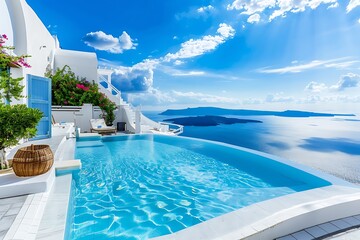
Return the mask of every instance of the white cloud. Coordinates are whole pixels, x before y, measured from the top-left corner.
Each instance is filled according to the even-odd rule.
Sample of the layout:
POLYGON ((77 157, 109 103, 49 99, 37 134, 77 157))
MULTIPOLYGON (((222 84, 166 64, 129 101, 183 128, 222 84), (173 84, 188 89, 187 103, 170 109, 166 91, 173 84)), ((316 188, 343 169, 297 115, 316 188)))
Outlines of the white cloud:
POLYGON ((229 10, 245 10, 241 12, 243 13, 241 14, 251 15, 255 13, 263 12, 266 9, 275 7, 276 3, 276 0, 235 0, 233 3, 228 5, 227 8, 229 10))
POLYGON ((174 65, 178 65, 176 66, 184 64, 184 62, 180 60, 176 60, 175 62, 174 60, 174 65))
POLYGON ((148 59, 131 67, 126 67, 120 66, 115 69, 112 78, 113 83, 120 91, 127 92, 140 92, 147 91, 152 88, 153 82, 153 71, 156 66, 159 62, 156 60, 148 60, 148 59))
POLYGON ((337 2, 334 3, 328 7, 328 9, 335 8, 339 7, 339 3, 337 2))
POLYGON ((346 75, 343 75, 339 81, 334 85, 330 87, 331 90, 338 91, 343 91, 348 88, 353 88, 359 86, 360 80, 360 75, 350 73, 346 75))
POLYGON ((334 68, 343 69, 348 68, 353 65, 360 62, 360 61, 347 61, 343 62, 337 62, 333 63, 325 64, 325 67, 330 68, 334 68))
POLYGON ((154 106, 155 105, 162 105, 176 102, 176 99, 172 97, 170 93, 165 93, 159 90, 154 88, 150 88, 148 91, 139 93, 127 93, 125 97, 127 101, 131 103, 133 106, 146 105, 154 106))
POLYGON ((360 25, 360 19, 359 17, 358 22, 360 25))
POLYGON ((266 98, 265 97, 265 102, 271 103, 292 102, 294 101, 294 98, 289 96, 283 96, 283 93, 279 93, 275 94, 268 94, 266 98))
POLYGON ((180 72, 176 72, 171 75, 174 76, 196 76, 205 75, 205 72, 201 71, 194 71, 182 72, 178 71, 180 72))
POLYGON ((280 16, 286 16, 287 12, 297 13, 298 12, 302 12, 306 10, 306 8, 310 8, 314 10, 315 9, 322 4, 329 4, 333 5, 337 3, 337 0, 291 0, 293 1, 285 0, 278 0, 277 3, 277 7, 279 7, 280 8, 276 10, 270 15, 269 20, 270 21, 280 16))
POLYGON ((235 30, 231 26, 221 22, 217 31, 218 35, 209 35, 205 36, 200 39, 191 39, 181 44, 181 48, 178 52, 174 53, 168 53, 164 58, 165 61, 168 62, 175 60, 191 58, 202 55, 215 49, 220 45, 224 43, 227 39, 232 38, 235 34, 235 30))
POLYGON ((263 100, 255 98, 247 98, 249 99, 244 99, 242 102, 243 104, 248 105, 254 105, 263 103, 263 100))
POLYGON ((139 93, 131 93, 127 94, 127 100, 131 103, 136 106, 141 104, 142 105, 150 106, 153 105, 176 104, 182 105, 195 104, 240 104, 240 101, 237 99, 208 94, 197 92, 187 92, 175 91, 163 92, 157 89, 152 88, 148 90, 150 91, 139 93))
POLYGON ((360 6, 360 0, 350 0, 349 4, 348 4, 346 9, 348 13, 349 12, 353 10, 353 9, 359 6, 360 6))
POLYGON ((297 103, 308 103, 312 104, 317 103, 360 103, 360 96, 339 95, 322 96, 314 95, 310 95, 305 98, 301 98, 297 100, 297 103))
POLYGON ((324 91, 328 89, 326 85, 324 83, 320 83, 312 81, 312 82, 309 83, 305 88, 306 91, 314 92, 315 93, 319 93, 324 91))
MULTIPOLYGON (((153 77, 155 67, 160 67, 164 70, 168 71, 172 76, 202 76, 206 74, 204 71, 181 71, 174 69, 172 69, 162 63, 173 61, 174 65, 180 65, 184 63, 181 59, 186 59, 201 55, 215 49, 218 45, 223 43, 228 39, 234 36, 235 30, 230 26, 222 22, 217 30, 217 35, 213 36, 209 35, 197 40, 192 39, 182 44, 180 50, 173 54, 170 53, 165 56, 158 59, 146 59, 141 62, 130 67, 126 67, 122 66, 114 67, 113 64, 106 61, 101 61, 104 65, 108 65, 116 69, 112 76, 114 85, 123 92, 150 92, 153 86, 153 77)), ((116 42, 116 39, 111 36, 107 35, 102 39, 106 39, 104 45, 107 46, 116 42)), ((104 49, 104 46, 97 46, 104 49)))
POLYGON ((359 75, 352 73, 348 73, 348 74, 341 76, 340 80, 335 84, 331 86, 327 86, 326 84, 313 81, 311 82, 305 87, 305 91, 307 91, 315 93, 321 93, 327 91, 343 91, 348 88, 352 88, 360 86, 360 75, 359 75))
POLYGON ((98 32, 93 32, 87 33, 83 40, 85 44, 96 49, 97 50, 101 50, 106 51, 112 53, 122 53, 126 50, 135 49, 137 45, 125 31, 118 37, 115 37, 110 34, 107 34, 101 31, 96 31, 98 32))
POLYGON ((200 13, 206 13, 214 11, 216 9, 211 5, 207 5, 209 6, 204 6, 197 9, 197 12, 200 13))
POLYGON ((360 61, 343 61, 343 60, 348 58, 337 58, 339 59, 323 60, 315 60, 308 63, 293 65, 280 68, 277 68, 271 69, 267 67, 266 68, 258 69, 259 72, 264 73, 276 73, 280 74, 289 73, 297 73, 302 72, 306 70, 323 67, 328 68, 335 68, 342 69, 347 68, 359 62, 360 61))
POLYGON ((296 73, 301 72, 305 70, 310 69, 317 67, 322 66, 327 63, 332 62, 330 61, 321 61, 315 60, 309 63, 291 66, 287 66, 282 68, 270 69, 263 69, 259 70, 260 72, 265 73, 282 73, 280 74, 287 73, 296 73))
POLYGON ((219 96, 208 94, 201 93, 197 92, 188 92, 172 91, 171 96, 172 96, 177 99, 177 102, 182 103, 221 103, 232 104, 236 104, 240 103, 239 99, 226 97, 219 96))
POLYGON ((253 23, 261 21, 260 20, 260 15, 258 14, 254 14, 250 16, 247 21, 250 23, 253 23))
POLYGON ((225 42, 225 40, 234 36, 236 32, 233 27, 229 25, 224 23, 220 23, 222 24, 219 24, 219 28, 217 29, 217 33, 219 33, 223 39, 225 42))
MULTIPOLYGON (((330 7, 336 7, 338 4, 337 0, 234 0, 233 3, 228 5, 227 8, 229 10, 237 10, 241 12, 241 14, 248 15, 252 15, 256 13, 258 14, 263 13, 269 14, 270 12, 269 21, 271 21, 280 16, 285 16, 289 12, 295 13, 304 11, 308 8, 315 9, 322 4, 331 4, 330 7)), ((360 1, 356 0, 354 1, 360 1)))

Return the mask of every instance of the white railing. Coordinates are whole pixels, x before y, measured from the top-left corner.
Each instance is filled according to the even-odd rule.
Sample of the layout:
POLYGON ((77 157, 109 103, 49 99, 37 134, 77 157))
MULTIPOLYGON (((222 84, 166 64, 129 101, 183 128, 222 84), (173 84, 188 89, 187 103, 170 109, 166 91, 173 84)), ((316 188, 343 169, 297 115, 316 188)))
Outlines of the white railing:
POLYGON ((170 123, 164 122, 160 122, 158 123, 162 125, 162 127, 165 126, 168 128, 168 132, 169 131, 176 135, 179 135, 183 133, 184 126, 177 124, 170 123))
POLYGON ((101 90, 107 92, 104 92, 110 99, 116 97, 118 104, 123 112, 123 119, 127 124, 127 130, 131 132, 146 132, 146 129, 151 129, 166 133, 167 132, 178 135, 183 133, 183 126, 175 124, 167 123, 162 123, 156 122, 150 119, 143 115, 139 109, 134 109, 132 105, 124 101, 121 97, 121 92, 111 84, 111 75, 113 70, 98 68, 98 77, 97 82, 101 90), (106 87, 101 84, 102 82, 106 83, 107 87, 106 87), (138 116, 138 119, 135 117, 138 116))
POLYGON ((121 97, 121 92, 116 88, 112 85, 112 83, 107 80, 103 75, 100 74, 98 75, 99 79, 99 83, 104 82, 108 85, 107 89, 113 96, 114 94, 112 93, 114 92, 116 93, 115 96, 117 96, 121 97))

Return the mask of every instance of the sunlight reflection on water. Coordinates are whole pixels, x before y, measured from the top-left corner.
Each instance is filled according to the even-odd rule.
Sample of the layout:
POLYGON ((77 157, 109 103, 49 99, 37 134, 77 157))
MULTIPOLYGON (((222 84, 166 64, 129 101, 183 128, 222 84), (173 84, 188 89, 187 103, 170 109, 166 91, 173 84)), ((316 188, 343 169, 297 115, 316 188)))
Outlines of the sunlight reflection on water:
MULTIPOLYGON (((292 118, 269 116, 226 116, 235 118, 258 120, 263 121, 263 123, 254 123, 227 125, 221 125, 213 127, 195 127, 187 126, 184 130, 183 136, 200 138, 228 143, 265 152, 316 168, 352 182, 360 183, 360 118, 358 113, 356 117, 323 117, 301 118, 292 118)), ((154 112, 144 112, 147 116, 157 121, 169 118, 169 116, 162 116, 154 112)))

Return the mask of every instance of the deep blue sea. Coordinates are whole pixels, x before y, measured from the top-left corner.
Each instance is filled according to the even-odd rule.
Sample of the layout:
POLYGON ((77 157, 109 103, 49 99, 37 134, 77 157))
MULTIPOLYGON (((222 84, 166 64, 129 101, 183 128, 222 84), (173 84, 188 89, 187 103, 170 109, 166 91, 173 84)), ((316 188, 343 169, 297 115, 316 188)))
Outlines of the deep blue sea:
MULTIPOLYGON (((222 125, 207 127, 201 127, 185 126, 182 136, 186 136, 223 142, 260 151, 265 152, 315 168, 334 175, 352 182, 360 184, 360 113, 355 117, 317 117, 303 118, 287 117, 265 116, 224 116, 245 119, 259 120, 264 123, 253 123, 226 125, 222 125)), ((159 112, 142 112, 148 117, 156 121, 161 121, 165 119, 181 117, 187 116, 169 116, 159 115, 159 112)))

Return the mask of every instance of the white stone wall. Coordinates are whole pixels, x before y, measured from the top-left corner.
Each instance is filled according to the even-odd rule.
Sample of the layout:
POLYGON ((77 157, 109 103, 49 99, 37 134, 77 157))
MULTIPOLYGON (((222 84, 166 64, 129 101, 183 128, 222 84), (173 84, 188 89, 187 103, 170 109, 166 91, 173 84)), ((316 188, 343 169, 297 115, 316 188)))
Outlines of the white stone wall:
MULTIPOLYGON (((14 54, 19 55, 30 55, 31 57, 27 58, 27 62, 33 67, 29 68, 11 69, 12 77, 24 77, 23 84, 25 87, 23 93, 25 97, 27 94, 27 74, 39 76, 44 76, 51 60, 50 56, 55 51, 55 41, 44 25, 34 12, 24 0, 6 0, 1 2, 6 4, 6 8, 11 21, 6 21, 6 29, 12 29, 13 37, 13 41, 12 45, 15 46, 14 54)), ((27 99, 25 98, 20 101, 15 101, 12 103, 27 103, 27 99)), ((1 22, 2 24, 4 16, 0 15, 1 22)))
POLYGON ((55 53, 55 58, 54 67, 55 69, 64 67, 66 65, 70 66, 71 70, 79 77, 85 77, 89 81, 93 81, 91 80, 97 81, 98 76, 97 73, 97 69, 98 63, 96 54, 94 53, 76 51, 57 49, 55 53))
POLYGON ((0 3, 0 35, 5 34, 7 35, 9 39, 7 42, 8 45, 13 45, 13 31, 11 25, 11 21, 8 10, 6 2, 3 0, 1 0, 0 3))
MULTIPOLYGON (((96 53, 91 53, 76 51, 63 50, 59 48, 59 44, 53 37, 36 14, 24 0, 0 0, 0 34, 7 34, 9 38, 8 44, 15 46, 14 54, 19 55, 32 55, 27 60, 32 67, 28 68, 11 69, 12 77, 24 77, 23 84, 25 87, 23 93, 25 97, 27 94, 27 74, 43 77, 48 69, 52 69, 61 68, 65 65, 69 65, 78 77, 85 77, 88 81, 97 80, 97 69, 98 63, 96 53)), ((27 97, 18 101, 13 101, 13 103, 27 103, 27 97)))

